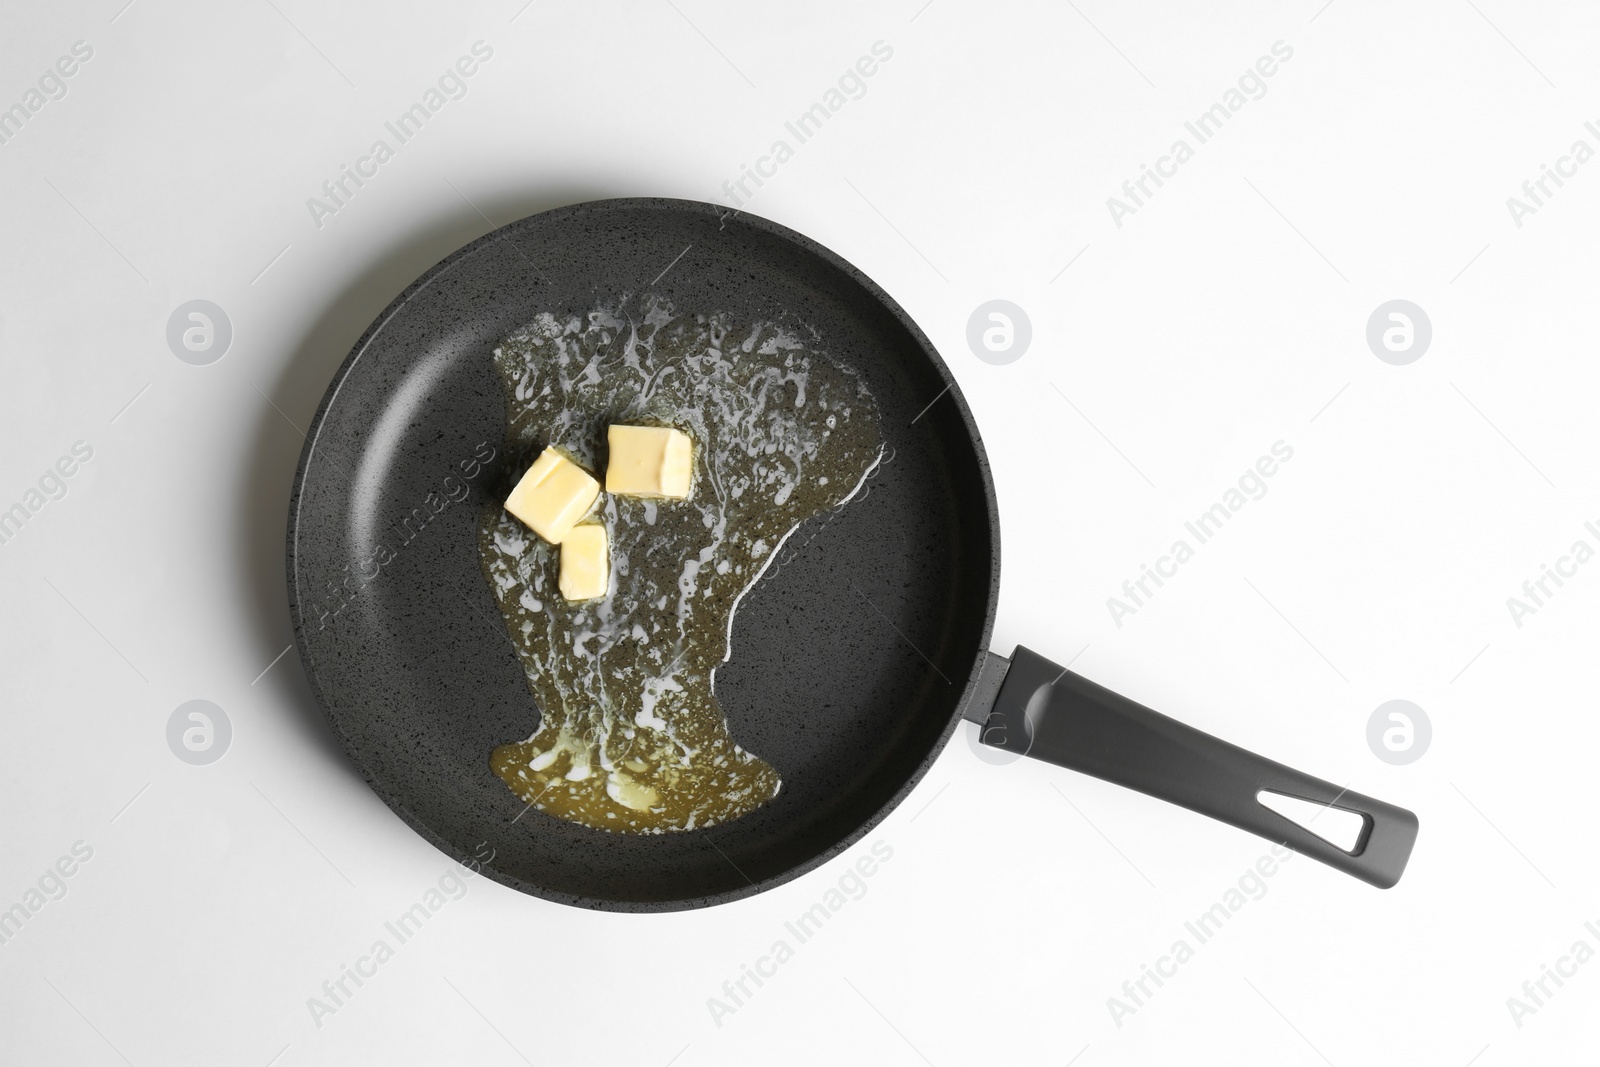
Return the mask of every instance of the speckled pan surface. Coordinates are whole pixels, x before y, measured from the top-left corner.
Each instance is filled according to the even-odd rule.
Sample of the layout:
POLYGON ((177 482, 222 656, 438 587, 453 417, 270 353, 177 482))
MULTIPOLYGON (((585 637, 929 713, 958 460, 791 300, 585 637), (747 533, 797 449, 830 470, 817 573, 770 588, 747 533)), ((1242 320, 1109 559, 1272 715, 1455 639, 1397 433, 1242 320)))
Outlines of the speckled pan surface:
POLYGON ((619 911, 677 910, 739 899, 802 875, 859 839, 910 792, 950 736, 992 623, 999 573, 998 525, 992 481, 971 414, 937 352, 900 307, 860 271, 813 241, 770 221, 687 200, 627 199, 578 203, 499 228, 438 264, 383 311, 338 371, 314 420, 297 472, 288 525, 288 583, 297 647, 314 692, 350 757, 378 795, 416 831, 453 858, 493 855, 484 872, 515 889, 564 904, 619 911), (781 318, 815 327, 822 352, 864 375, 881 409, 887 456, 866 492, 837 513, 809 521, 743 602, 734 620, 732 657, 716 673, 716 690, 737 742, 777 766, 785 782, 778 798, 749 815, 712 829, 644 836, 605 833, 529 811, 488 769, 493 747, 532 734, 540 715, 479 568, 477 518, 507 476, 506 401, 489 360, 496 341, 542 312, 577 313, 648 292, 665 296, 683 313, 724 311, 743 321, 781 318))

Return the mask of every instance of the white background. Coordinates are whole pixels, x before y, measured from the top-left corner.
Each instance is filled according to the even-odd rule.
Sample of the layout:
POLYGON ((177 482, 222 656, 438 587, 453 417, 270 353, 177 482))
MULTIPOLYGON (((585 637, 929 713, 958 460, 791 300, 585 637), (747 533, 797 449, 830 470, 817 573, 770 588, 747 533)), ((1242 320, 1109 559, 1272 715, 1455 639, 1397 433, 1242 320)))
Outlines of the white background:
POLYGON ((0 1062, 22 1064, 621 1063, 1533 1064, 1593 1059, 1600 962, 1586 964, 1518 1027, 1506 1002, 1600 922, 1594 791, 1597 564, 1585 567, 1518 628, 1505 602, 1600 520, 1593 332, 1600 161, 1584 167, 1518 228, 1505 203, 1600 118, 1594 11, 1577 3, 1185 3, 745 5, 707 0, 620 4, 142 0, 31 4, 7 0, 0 28, 0 107, 15 102, 80 39, 94 55, 0 152, 0 509, 17 502, 80 439, 95 455, 0 551, 5 742, 0 748, 0 909, 17 902, 80 839, 94 855, 0 952, 0 1062), (560 203, 625 194, 712 199, 880 39, 894 55, 748 205, 831 246, 886 286, 935 339, 976 413, 995 470, 1006 541, 996 650, 1023 642, 1105 685, 1285 762, 1418 811, 1423 833, 1405 880, 1387 893, 1297 858, 1120 1027, 1107 1007, 1266 851, 1264 842, 1138 795, 1042 764, 988 765, 958 736, 915 794, 861 845, 828 867, 752 900, 692 913, 628 917, 561 908, 477 879, 320 1027, 306 1004, 449 868, 375 798, 332 744, 292 653, 262 674, 290 642, 280 543, 300 434, 333 370, 374 314, 429 264, 496 225, 560 203), (305 203, 479 39, 494 58, 345 208, 318 228, 305 203), (1105 602, 1280 439, 1295 457, 1145 608, 1115 626, 1105 602), (1294 56, 1142 209, 1115 225, 1105 203, 1281 39, 1294 56), (894 855, 827 927, 718 1027, 706 1006, 877 841, 894 855), (1372 709, 1395 697, 1416 701, 1433 720, 1433 747, 1408 767, 1379 761, 1364 736, 1372 709), (223 306, 236 336, 219 363, 191 367, 167 350, 167 316, 194 297, 223 306), (220 763, 180 763, 164 739, 171 711, 196 697, 224 707, 235 735, 220 763), (980 363, 964 340, 968 314, 998 297, 1031 315, 1033 345, 1010 366, 980 363), (1401 297, 1426 309, 1435 338, 1412 365, 1381 363, 1363 336, 1373 309, 1401 297))

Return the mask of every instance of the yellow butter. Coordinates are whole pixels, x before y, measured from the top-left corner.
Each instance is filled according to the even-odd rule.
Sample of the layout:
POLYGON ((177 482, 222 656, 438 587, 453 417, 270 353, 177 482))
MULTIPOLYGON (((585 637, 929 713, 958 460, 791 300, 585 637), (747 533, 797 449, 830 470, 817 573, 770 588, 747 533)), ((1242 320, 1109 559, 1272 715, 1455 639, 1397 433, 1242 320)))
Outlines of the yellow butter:
POLYGON ((598 524, 582 524, 572 527, 560 544, 559 588, 564 598, 570 601, 581 601, 606 596, 609 580, 608 538, 606 528, 598 524))
POLYGON ((684 499, 689 496, 692 470, 692 443, 690 437, 681 431, 667 427, 612 425, 608 428, 609 456, 606 473, 606 489, 613 494, 684 499))
POLYGON ((554 448, 545 448, 505 501, 505 509, 549 543, 559 544, 590 509, 599 494, 600 486, 597 480, 554 448))

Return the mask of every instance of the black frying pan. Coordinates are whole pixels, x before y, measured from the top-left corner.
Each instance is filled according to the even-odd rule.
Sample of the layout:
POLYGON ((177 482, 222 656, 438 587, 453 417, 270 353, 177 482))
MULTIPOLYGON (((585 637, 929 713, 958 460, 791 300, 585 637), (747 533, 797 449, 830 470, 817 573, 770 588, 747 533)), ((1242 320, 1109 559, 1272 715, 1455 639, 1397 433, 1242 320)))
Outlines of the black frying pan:
POLYGON ((1018 647, 1009 661, 987 650, 999 582, 999 533, 994 489, 977 429, 955 381, 924 334, 880 287, 828 249, 775 223, 685 200, 623 199, 581 204, 525 218, 487 235, 436 265, 383 312, 343 363, 317 413, 297 472, 288 525, 288 584, 298 648, 316 696, 353 761, 380 797, 422 836, 456 858, 493 856, 484 869, 503 883, 548 900, 600 909, 650 912, 713 905, 759 892, 809 871, 858 840, 913 789, 964 716, 983 725, 983 742, 1121 783, 1270 838, 1383 888, 1400 878, 1418 829, 1414 814, 1273 763, 1163 717, 1018 647), (543 311, 582 313, 599 303, 651 292, 688 311, 721 311, 742 322, 786 317, 818 330, 821 350, 864 376, 879 405, 888 455, 864 496, 795 533, 792 552, 748 593, 735 618, 732 659, 716 671, 716 691, 735 740, 782 772, 781 794, 751 814, 710 829, 645 836, 604 833, 528 810, 488 768, 493 747, 532 734, 539 715, 478 565, 476 522, 510 476, 504 396, 487 358, 496 341, 543 311), (1263 789, 1359 813, 1364 827, 1353 850, 1341 849, 1259 803, 1263 789))

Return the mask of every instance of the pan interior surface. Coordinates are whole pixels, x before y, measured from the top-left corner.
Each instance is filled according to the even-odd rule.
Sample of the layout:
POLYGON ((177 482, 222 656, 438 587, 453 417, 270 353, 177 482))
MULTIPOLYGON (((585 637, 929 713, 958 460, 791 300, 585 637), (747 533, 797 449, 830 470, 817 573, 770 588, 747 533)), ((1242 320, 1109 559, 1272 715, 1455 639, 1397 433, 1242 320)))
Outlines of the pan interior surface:
POLYGON ((289 517, 288 576, 297 643, 315 694, 345 748, 377 794, 430 842, 456 858, 492 856, 484 872, 522 891, 566 904, 643 912, 701 906, 749 895, 805 872, 860 838, 912 788, 952 731, 975 663, 987 644, 999 572, 993 486, 969 412, 931 344, 891 299, 861 273, 814 242, 768 221, 682 200, 612 200, 560 208, 499 229, 438 264, 380 315, 337 374, 308 436, 289 517), (880 411, 885 457, 853 501, 804 522, 741 603, 733 622, 731 659, 716 670, 715 689, 735 741, 778 769, 784 784, 775 798, 746 816, 711 828, 646 835, 607 833, 531 811, 490 771, 489 754, 498 744, 532 735, 540 715, 479 565, 478 522, 523 458, 507 448, 506 399, 490 358, 497 341, 542 313, 582 317, 600 305, 636 311, 647 297, 659 297, 684 314, 722 313, 741 322, 775 321, 813 332, 816 349, 865 378, 880 411))

